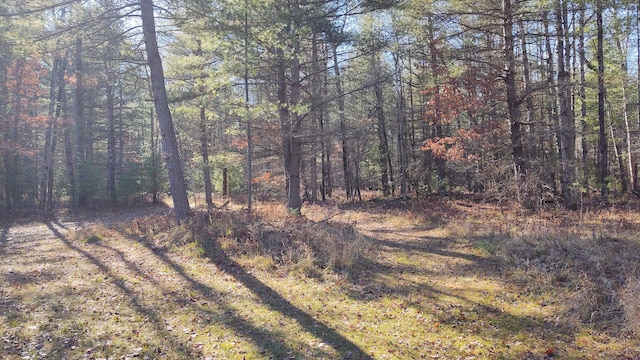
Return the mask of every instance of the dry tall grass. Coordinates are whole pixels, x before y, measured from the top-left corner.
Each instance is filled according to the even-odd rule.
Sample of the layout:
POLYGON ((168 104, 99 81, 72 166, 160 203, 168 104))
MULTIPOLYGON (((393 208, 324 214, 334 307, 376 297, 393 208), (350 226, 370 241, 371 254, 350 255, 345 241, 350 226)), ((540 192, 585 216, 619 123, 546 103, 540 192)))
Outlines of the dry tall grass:
MULTIPOLYGON (((634 210, 614 208, 586 213, 555 211, 534 214, 514 207, 510 209, 474 206, 464 202, 445 201, 421 207, 413 205, 404 209, 393 208, 385 209, 376 203, 374 209, 368 209, 365 202, 363 211, 383 210, 387 221, 402 228, 419 226, 436 227, 453 238, 469 238, 479 248, 500 260, 500 269, 510 281, 531 293, 553 294, 568 305, 567 310, 556 318, 556 322, 571 326, 588 325, 615 334, 640 335, 640 217, 634 210)), ((285 204, 263 202, 249 218, 243 210, 196 211, 184 227, 173 228, 172 218, 155 215, 133 220, 127 232, 159 242, 165 239, 175 242, 195 241, 202 255, 215 256, 219 250, 235 256, 260 256, 271 260, 264 262, 264 267, 276 266, 281 271, 297 272, 309 276, 317 276, 324 270, 350 275, 372 251, 374 244, 353 228, 363 219, 360 211, 342 210, 338 207, 309 205, 304 216, 287 215, 285 204), (153 233, 170 230, 169 236, 157 237, 153 233)), ((89 238, 93 233, 108 234, 108 228, 82 230, 81 238, 89 238)))
MULTIPOLYGON (((635 358, 640 351, 637 340, 640 333, 640 217, 634 209, 610 208, 582 213, 551 211, 536 213, 510 205, 479 204, 463 199, 432 198, 422 203, 380 199, 359 203, 337 203, 330 205, 305 205, 302 216, 291 216, 282 203, 260 202, 250 217, 236 203, 222 210, 199 210, 182 226, 174 226, 172 217, 147 217, 128 220, 122 233, 143 243, 142 251, 150 246, 167 248, 158 259, 184 259, 184 266, 204 279, 221 282, 220 290, 235 289, 225 295, 244 302, 240 308, 259 308, 264 301, 271 315, 275 303, 285 303, 285 312, 277 314, 275 332, 288 340, 300 338, 282 318, 293 306, 326 323, 379 358, 396 353, 398 358, 422 358, 432 354, 434 358, 585 358, 615 354, 622 358, 635 358), (228 286, 235 276, 245 286, 228 286), (242 292, 247 287, 259 300, 242 292), (205 264, 197 271, 191 264, 205 264), (194 254, 211 259, 194 259, 194 254)), ((88 239, 95 234, 108 240, 113 229, 105 226, 80 233, 78 239, 88 239)), ((252 313, 245 318, 263 321, 270 315, 252 313)), ((250 322, 244 322, 236 329, 245 329, 250 322)), ((219 319, 229 318, 228 308, 219 319)), ((319 358, 315 356, 294 356, 298 358, 319 358)), ((183 322, 191 325, 192 317, 183 322)), ((253 339, 262 346, 262 339, 253 339)))
POLYGON ((357 267, 359 263, 371 249, 373 245, 349 225, 331 224, 323 221, 317 222, 298 216, 286 215, 285 209, 274 204, 270 207, 263 207, 249 218, 242 212, 220 211, 208 212, 202 211, 194 214, 187 225, 194 239, 201 247, 205 253, 215 256, 216 251, 222 250, 234 255, 256 255, 269 256, 282 268, 310 275, 317 275, 318 271, 325 269, 338 273, 348 273, 357 267))
POLYGON ((588 325, 618 336, 625 333, 640 334, 640 223, 640 217, 635 210, 611 208, 587 213, 556 211, 535 214, 526 212, 511 211, 487 217, 487 214, 477 214, 450 222, 447 226, 453 236, 476 238, 485 249, 490 249, 501 261, 503 271, 508 272, 507 277, 528 291, 535 293, 556 293, 558 297, 567 296, 559 299, 569 305, 566 312, 555 320, 570 326, 588 325))

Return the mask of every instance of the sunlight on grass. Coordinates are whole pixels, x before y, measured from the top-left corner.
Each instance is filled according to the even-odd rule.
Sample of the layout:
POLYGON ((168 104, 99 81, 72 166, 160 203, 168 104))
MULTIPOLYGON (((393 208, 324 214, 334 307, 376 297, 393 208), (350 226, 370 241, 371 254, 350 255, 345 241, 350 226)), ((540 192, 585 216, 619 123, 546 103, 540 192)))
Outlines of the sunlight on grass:
POLYGON ((632 281, 637 274, 639 218, 628 213, 603 213, 583 221, 573 214, 545 218, 531 215, 525 218, 448 203, 438 205, 438 212, 385 208, 389 205, 375 201, 366 208, 310 205, 300 217, 287 217, 284 205, 263 203, 250 222, 241 213, 216 211, 199 213, 201 223, 170 227, 171 217, 129 220, 124 224, 75 227, 55 224, 15 229, 16 235, 9 235, 0 266, 0 330, 5 346, 0 353, 5 358, 99 358, 350 359, 371 357, 376 359, 469 358, 477 359, 627 357, 640 357, 640 342, 637 337, 638 284, 632 281), (86 241, 95 235, 99 241, 86 241))

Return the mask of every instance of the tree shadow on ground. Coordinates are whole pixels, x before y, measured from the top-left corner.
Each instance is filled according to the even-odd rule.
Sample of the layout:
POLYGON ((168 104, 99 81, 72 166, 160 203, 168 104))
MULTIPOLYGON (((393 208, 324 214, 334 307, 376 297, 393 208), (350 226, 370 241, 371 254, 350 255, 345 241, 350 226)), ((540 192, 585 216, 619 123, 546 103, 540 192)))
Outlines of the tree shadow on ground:
MULTIPOLYGON (((165 328, 162 316, 154 310, 143 305, 140 298, 122 281, 114 273, 108 264, 102 261, 97 257, 75 244, 60 231, 68 229, 64 225, 56 221, 45 223, 51 232, 71 250, 79 254, 100 270, 100 272, 112 280, 120 292, 124 294, 128 299, 129 303, 136 313, 148 319, 149 323, 153 325, 155 331, 167 341, 172 349, 178 353, 186 357, 195 356, 189 347, 185 344, 178 342, 165 328)), ((163 355, 160 350, 154 356, 159 356, 163 355)))
MULTIPOLYGON (((489 322, 490 327, 481 327, 478 331, 498 341, 507 337, 521 337, 542 339, 551 345, 561 338, 564 345, 578 347, 574 344, 581 329, 620 339, 626 339, 624 300, 632 307, 640 301, 631 299, 627 286, 638 278, 638 264, 640 257, 640 243, 636 240, 637 229, 622 220, 614 223, 604 222, 602 229, 585 231, 583 226, 562 220, 562 227, 547 229, 543 227, 527 228, 514 234, 497 233, 467 234, 460 238, 425 236, 425 227, 418 224, 403 230, 401 235, 393 229, 384 229, 377 225, 370 229, 363 225, 357 231, 386 255, 367 259, 366 268, 355 281, 356 285, 350 296, 363 301, 376 301, 383 297, 398 297, 415 300, 405 302, 409 306, 437 314, 438 323, 469 327, 471 322, 478 322, 468 314, 474 314, 489 322), (495 293, 493 298, 485 296, 486 290, 476 285, 484 280, 503 285, 503 294, 495 293), (466 290, 463 284, 449 288, 445 279, 469 276, 471 280, 466 290), (519 316, 505 310, 505 307, 525 306, 530 309, 519 316), (428 266, 410 261, 422 258, 438 259, 428 266), (446 298, 463 305, 450 306, 446 298), (396 257, 401 260, 396 262, 389 259, 396 257), (439 302, 436 306, 424 303, 439 302), (593 238, 595 234, 608 234, 593 238), (626 294, 626 299, 619 299, 626 294)), ((531 225, 527 223, 513 225, 518 228, 531 225)))
MULTIPOLYGON (((476 288, 473 280, 466 289, 464 283, 450 288, 447 283, 448 279, 468 276, 472 279, 490 279, 499 283, 504 282, 503 263, 498 257, 491 255, 483 256, 475 253, 466 242, 453 239, 419 236, 406 240, 389 238, 394 232, 390 230, 367 230, 367 235, 359 233, 368 241, 376 246, 378 255, 374 258, 370 257, 364 260, 361 271, 353 278, 353 285, 346 286, 343 291, 356 301, 377 302, 384 298, 404 299, 403 306, 415 308, 418 313, 433 314, 438 324, 461 328, 472 328, 480 336, 499 341, 516 337, 536 337, 541 340, 550 343, 557 340, 556 336, 571 336, 571 329, 557 325, 545 318, 531 315, 518 315, 505 311, 501 303, 492 301, 491 296, 486 295, 487 290, 476 288), (438 260, 428 264, 412 260, 437 256, 438 260), (401 261, 393 261, 396 255, 402 257, 401 261), (390 253, 389 257, 379 255, 385 252, 390 253)), ((469 241, 480 242, 484 240, 480 237, 469 241)))
POLYGON ((358 346, 336 331, 325 324, 319 321, 290 302, 251 274, 245 271, 243 267, 227 256, 225 252, 218 246, 214 246, 209 256, 224 272, 232 276, 259 297, 261 301, 271 309, 293 319, 307 331, 331 346, 340 354, 341 358, 347 359, 351 358, 358 359, 369 359, 372 357, 367 354, 358 346))
MULTIPOLYGON (((137 264, 127 259, 123 252, 107 245, 96 243, 95 246, 114 252, 119 260, 132 272, 150 282, 161 291, 168 301, 172 302, 182 307, 187 305, 214 321, 218 321, 233 329, 237 335, 251 341, 266 354, 270 352, 274 357, 283 358, 295 354, 297 350, 287 345, 286 339, 278 338, 277 334, 272 334, 255 327, 248 320, 237 314, 237 311, 212 288, 188 275, 184 268, 167 257, 161 249, 155 248, 143 238, 121 232, 124 238, 141 243, 162 263, 170 268, 189 284, 189 289, 197 292, 202 296, 217 303, 219 308, 216 312, 193 303, 192 299, 182 292, 168 290, 139 268, 137 264)), ((120 291, 126 295, 135 311, 142 316, 147 317, 154 326, 156 331, 169 341, 167 345, 176 353, 183 358, 194 358, 200 355, 191 345, 180 341, 166 329, 163 314, 141 304, 140 299, 133 291, 110 270, 110 265, 103 262, 98 258, 74 244, 50 223, 49 228, 68 248, 81 254, 92 263, 99 268, 101 272, 112 278, 120 291)), ((55 225, 63 227, 60 223, 55 225)))
MULTIPOLYGON (((433 254, 451 258, 455 258, 479 263, 480 267, 484 269, 491 263, 496 263, 497 259, 477 255, 473 254, 450 250, 451 245, 455 245, 455 240, 448 238, 443 238, 424 236, 419 236, 416 241, 388 240, 375 237, 368 237, 370 241, 377 245, 392 248, 398 250, 409 252, 416 252, 433 254)), ((388 230, 369 230, 373 233, 381 233, 392 234, 395 232, 388 230)))
MULTIPOLYGON (((218 302, 219 310, 217 314, 208 309, 201 308, 200 310, 204 312, 212 319, 220 321, 235 331, 238 336, 248 339, 264 353, 270 352, 277 357, 286 357, 295 352, 295 349, 287 345, 285 339, 280 339, 277 335, 269 333, 252 325, 248 320, 239 315, 229 302, 222 298, 222 294, 218 294, 217 290, 199 281, 188 274, 183 267, 169 258, 165 253, 165 249, 157 248, 143 237, 139 237, 121 231, 120 234, 131 241, 135 241, 144 245, 147 249, 151 251, 156 258, 171 269, 187 282, 189 289, 194 291, 205 297, 218 302)), ((184 302, 188 303, 190 299, 186 299, 179 293, 172 294, 168 293, 168 299, 179 303, 184 302)), ((120 252, 119 256, 123 256, 120 252)), ((131 264, 128 266, 136 266, 131 264)))
MULTIPOLYGON (((297 307, 274 290, 249 273, 239 264, 230 258, 218 245, 215 241, 211 241, 207 254, 208 258, 224 273, 231 276, 258 297, 262 303, 270 309, 279 313, 284 317, 294 320, 306 331, 334 349, 342 359, 368 359, 372 358, 365 351, 338 332, 297 307)), ((253 344, 275 358, 305 357, 309 355, 305 352, 288 345, 293 339, 284 338, 276 332, 271 332, 257 328, 237 313, 225 299, 218 299, 224 304, 221 310, 224 316, 209 314, 213 317, 218 318, 235 331, 238 335, 251 340, 253 344)), ((198 292, 203 296, 211 296, 216 290, 192 277, 178 264, 169 258, 163 249, 157 248, 143 237, 139 237, 121 231, 120 234, 134 241, 139 242, 152 251, 155 256, 189 283, 191 289, 198 292)), ((330 353, 318 353, 318 349, 313 349, 319 357, 332 357, 330 353)))
POLYGON ((405 200, 401 198, 375 198, 371 200, 363 201, 344 202, 339 204, 338 208, 342 210, 365 211, 372 214, 381 214, 383 215, 393 213, 405 213, 409 211, 423 215, 429 215, 427 210, 432 209, 437 209, 437 214, 454 216, 460 214, 460 210, 445 198, 438 196, 432 196, 427 198, 424 198, 419 201, 409 199, 405 200))

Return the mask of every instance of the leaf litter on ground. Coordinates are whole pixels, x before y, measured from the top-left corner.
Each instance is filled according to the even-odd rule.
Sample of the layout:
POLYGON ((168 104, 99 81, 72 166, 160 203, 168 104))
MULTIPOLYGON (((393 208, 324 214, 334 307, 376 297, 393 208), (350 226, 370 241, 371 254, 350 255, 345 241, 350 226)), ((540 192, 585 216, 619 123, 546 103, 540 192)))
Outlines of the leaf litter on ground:
POLYGON ((635 211, 610 210, 581 215, 572 213, 537 214, 437 199, 440 203, 409 205, 379 201, 360 204, 309 205, 301 217, 290 217, 280 204, 261 204, 254 219, 248 220, 241 210, 209 212, 197 223, 173 227, 171 217, 158 211, 106 215, 106 220, 88 219, 5 225, 0 243, 0 301, 1 357, 10 359, 35 358, 163 358, 290 359, 525 358, 529 359, 610 357, 629 358, 640 356, 637 315, 637 275, 639 217, 635 211), (615 250, 616 262, 606 255, 615 250), (603 266, 589 265, 594 258, 603 266))

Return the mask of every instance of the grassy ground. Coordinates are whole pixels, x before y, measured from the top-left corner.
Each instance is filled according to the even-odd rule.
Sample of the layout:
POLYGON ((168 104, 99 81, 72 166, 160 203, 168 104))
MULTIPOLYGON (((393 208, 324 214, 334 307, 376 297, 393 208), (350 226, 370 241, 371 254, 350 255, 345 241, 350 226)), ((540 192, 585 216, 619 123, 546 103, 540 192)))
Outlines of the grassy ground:
POLYGON ((305 207, 302 217, 286 216, 282 205, 261 203, 252 220, 230 205, 225 211, 198 212, 185 226, 172 226, 172 218, 156 208, 153 214, 102 214, 102 221, 81 221, 73 218, 3 226, 0 237, 0 357, 12 359, 131 359, 135 358, 202 359, 485 359, 604 358, 634 359, 640 357, 640 216, 632 208, 610 208, 583 214, 552 211, 536 214, 455 200, 432 199, 416 206, 394 201, 377 201, 305 207))

